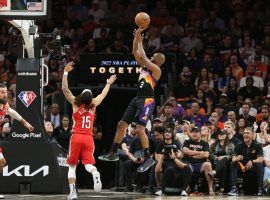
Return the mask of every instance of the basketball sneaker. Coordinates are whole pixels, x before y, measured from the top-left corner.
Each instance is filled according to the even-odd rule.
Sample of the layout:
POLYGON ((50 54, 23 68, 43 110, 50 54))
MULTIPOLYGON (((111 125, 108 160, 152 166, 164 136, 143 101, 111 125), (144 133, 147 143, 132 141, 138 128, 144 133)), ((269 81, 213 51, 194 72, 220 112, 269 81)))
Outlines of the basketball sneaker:
POLYGON ((147 160, 138 167, 137 172, 141 173, 146 171, 152 166, 156 163, 155 162, 150 156, 147 160))
POLYGON ((95 192, 101 192, 102 186, 102 184, 100 178, 100 173, 98 171, 94 171, 92 175, 93 175, 94 189, 95 192))
POLYGON ((109 152, 108 154, 102 155, 98 157, 99 160, 104 161, 118 161, 119 159, 119 157, 117 153, 113 152, 109 152))
POLYGON ((70 200, 77 200, 78 199, 76 189, 74 188, 70 193, 67 199, 70 200))
POLYGON ((0 195, 0 199, 4 199, 4 195, 0 195))

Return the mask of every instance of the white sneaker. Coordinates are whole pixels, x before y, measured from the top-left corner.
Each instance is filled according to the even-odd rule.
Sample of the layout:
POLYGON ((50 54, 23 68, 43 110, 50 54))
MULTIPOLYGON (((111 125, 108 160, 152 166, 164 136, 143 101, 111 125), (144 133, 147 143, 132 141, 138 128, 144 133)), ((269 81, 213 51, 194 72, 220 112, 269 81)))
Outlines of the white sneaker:
POLYGON ((74 189, 69 195, 67 199, 70 200, 74 200, 78 199, 76 190, 74 189))
POLYGON ((96 171, 92 173, 93 177, 94 187, 94 191, 97 192, 101 192, 102 186, 102 184, 100 178, 100 173, 97 171, 96 171))
POLYGON ((4 195, 0 195, 0 199, 4 199, 4 195))
POLYGON ((160 196, 162 195, 162 190, 161 189, 157 189, 155 193, 155 195, 160 196))
POLYGON ((184 189, 181 194, 181 196, 187 196, 187 193, 184 189))

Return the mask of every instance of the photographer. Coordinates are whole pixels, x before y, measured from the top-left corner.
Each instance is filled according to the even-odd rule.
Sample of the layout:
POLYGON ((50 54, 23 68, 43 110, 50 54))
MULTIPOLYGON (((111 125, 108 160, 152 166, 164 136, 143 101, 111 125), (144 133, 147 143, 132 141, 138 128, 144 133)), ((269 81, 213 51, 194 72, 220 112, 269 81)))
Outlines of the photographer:
MULTIPOLYGON (((206 142, 201 140, 201 133, 199 128, 198 127, 194 127, 193 129, 192 127, 191 133, 190 135, 191 139, 185 141, 183 146, 184 160, 188 162, 192 169, 192 173, 195 175, 199 175, 199 174, 203 173, 206 178, 208 185, 209 191, 209 195, 215 195, 215 194, 213 190, 213 179, 207 174, 212 171, 212 167, 210 162, 208 162, 209 154, 209 144, 206 142)), ((196 176, 194 181, 194 179, 192 179, 194 183, 196 180, 196 176)))
MULTIPOLYGON (((124 167, 123 171, 126 182, 126 187, 124 191, 125 192, 131 192, 133 191, 132 184, 132 174, 137 172, 137 168, 144 162, 144 155, 143 150, 140 139, 137 135, 131 142, 129 150, 129 152, 127 152, 128 160, 124 162, 124 167)), ((146 173, 138 173, 136 177, 137 181, 136 182, 136 191, 139 192, 143 192, 143 187, 142 187, 146 177, 146 173)), ((151 150, 153 145, 150 142, 150 150, 151 150)))
POLYGON ((180 144, 174 140, 174 130, 170 128, 166 128, 164 135, 164 142, 159 143, 156 149, 155 157, 158 162, 155 169, 155 173, 157 185, 157 190, 155 194, 161 195, 163 190, 164 191, 166 187, 176 187, 182 190, 181 196, 187 196, 186 190, 189 184, 191 176, 191 171, 190 167, 181 161, 182 156, 182 152, 180 150, 180 144), (163 174, 163 178, 161 183, 161 173, 163 174), (161 188, 162 185, 162 189, 161 188))

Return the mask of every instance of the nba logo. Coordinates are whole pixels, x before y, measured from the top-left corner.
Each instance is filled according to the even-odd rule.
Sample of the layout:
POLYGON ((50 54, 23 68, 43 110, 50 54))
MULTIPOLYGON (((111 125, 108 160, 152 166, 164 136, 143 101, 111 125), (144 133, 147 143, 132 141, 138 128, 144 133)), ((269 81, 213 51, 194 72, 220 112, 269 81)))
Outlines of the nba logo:
POLYGON ((36 97, 36 94, 32 91, 22 91, 18 96, 19 98, 22 102, 27 108, 29 107, 36 97))

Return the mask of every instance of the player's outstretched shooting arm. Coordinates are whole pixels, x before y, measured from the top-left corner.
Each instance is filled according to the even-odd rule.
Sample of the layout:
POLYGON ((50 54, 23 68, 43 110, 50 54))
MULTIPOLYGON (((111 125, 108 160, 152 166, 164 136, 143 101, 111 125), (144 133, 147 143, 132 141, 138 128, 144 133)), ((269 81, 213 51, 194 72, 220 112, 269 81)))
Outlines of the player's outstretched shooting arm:
POLYGON ((160 78, 161 74, 161 70, 157 65, 147 58, 146 54, 143 48, 142 41, 143 41, 143 37, 141 33, 142 29, 135 29, 134 33, 133 48, 132 52, 135 58, 139 65, 147 67, 153 74, 153 77, 157 80, 160 78))
POLYGON ((68 74, 73 68, 74 63, 72 62, 70 62, 65 66, 64 71, 64 72, 62 80, 62 89, 63 93, 68 101, 73 105, 74 105, 75 99, 75 98, 72 93, 69 89, 68 86, 68 82, 67 78, 68 74))
POLYGON ((110 85, 114 83, 117 78, 116 75, 112 75, 108 80, 107 78, 106 84, 103 90, 102 90, 101 94, 100 94, 96 97, 93 99, 93 105, 96 106, 100 105, 101 103, 108 93, 110 88, 110 85))

